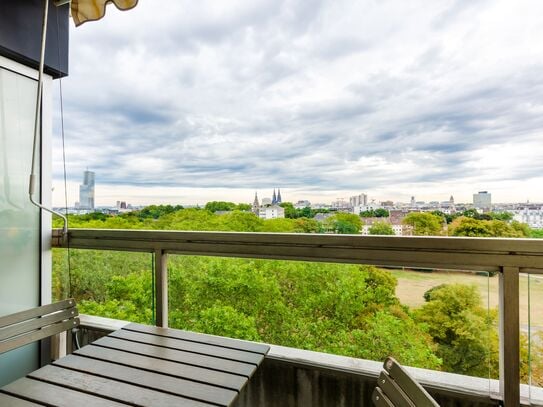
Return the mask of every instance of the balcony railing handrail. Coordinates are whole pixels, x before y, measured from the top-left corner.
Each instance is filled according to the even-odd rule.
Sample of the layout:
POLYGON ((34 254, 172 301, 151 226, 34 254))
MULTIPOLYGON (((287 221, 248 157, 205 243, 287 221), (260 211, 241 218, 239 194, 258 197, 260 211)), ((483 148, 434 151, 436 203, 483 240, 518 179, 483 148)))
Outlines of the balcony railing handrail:
MULTIPOLYGON (((69 233, 69 248, 153 252, 159 249, 167 253, 235 257, 244 257, 289 260, 299 260, 409 267, 471 270, 478 271, 500 272, 503 267, 514 267, 525 273, 543 273, 543 239, 479 238, 447 237, 411 237, 311 234, 179 231, 88 229, 71 229, 69 233)), ((53 232, 53 247, 68 247, 67 242, 62 240, 60 230, 56 228, 53 232)))
POLYGON ((543 240, 531 239, 437 237, 405 237, 348 235, 227 232, 84 229, 70 229, 67 240, 63 238, 60 230, 53 230, 52 246, 85 249, 152 252, 155 257, 155 274, 156 322, 158 326, 168 326, 168 292, 167 259, 168 254, 196 255, 327 262, 422 268, 486 271, 499 273, 500 353, 500 390, 505 406, 516 406, 520 405, 520 362, 519 358, 520 346, 519 335, 511 335, 519 326, 519 273, 532 273, 543 274, 543 240))

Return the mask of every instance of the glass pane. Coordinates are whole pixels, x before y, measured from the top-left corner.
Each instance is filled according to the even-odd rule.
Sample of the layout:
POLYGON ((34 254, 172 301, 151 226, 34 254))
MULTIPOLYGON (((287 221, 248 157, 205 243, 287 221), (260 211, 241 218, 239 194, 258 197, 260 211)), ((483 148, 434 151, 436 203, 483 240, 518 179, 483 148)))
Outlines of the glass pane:
POLYGON ((53 300, 59 300, 71 297, 75 298, 80 313, 154 325, 153 255, 148 253, 137 253, 113 251, 53 249, 53 300))
MULTIPOLYGON (((397 269, 358 265, 289 261, 226 258, 178 255, 169 257, 169 323, 171 327, 365 359, 382 362, 387 356, 393 356, 404 365, 485 378, 498 379, 498 316, 497 309, 498 277, 485 272, 397 269)), ((482 390, 488 392, 491 384, 488 380, 482 390)))
POLYGON ((525 383, 529 385, 528 391, 531 403, 534 405, 539 405, 543 404, 543 275, 537 274, 521 274, 520 279, 520 312, 521 334, 521 383, 525 383))
MULTIPOLYGON (((39 265, 40 251, 39 240, 40 236, 39 211, 28 200, 28 183, 31 165, 36 88, 36 81, 10 71, 0 68, 0 260, 0 315, 4 315, 39 305, 39 265)), ((37 344, 35 344, 0 356, 0 366, 10 366, 10 369, 0 369, 0 386, 17 378, 36 368, 38 364, 37 344)))
POLYGON ((498 307, 499 280, 496 273, 464 271, 404 269, 390 271, 398 280, 397 294, 401 302, 414 311, 417 320, 428 324, 428 332, 436 345, 435 351, 442 361, 440 370, 470 376, 497 379, 499 374, 498 307))

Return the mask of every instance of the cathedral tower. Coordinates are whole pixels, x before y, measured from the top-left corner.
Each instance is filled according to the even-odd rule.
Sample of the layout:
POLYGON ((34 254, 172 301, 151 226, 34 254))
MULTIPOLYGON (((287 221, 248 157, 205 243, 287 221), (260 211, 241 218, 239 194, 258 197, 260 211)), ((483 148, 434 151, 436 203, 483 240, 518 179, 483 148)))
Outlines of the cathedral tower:
POLYGON ((257 194, 257 192, 255 192, 255 196, 254 201, 252 207, 252 212, 258 215, 259 210, 259 206, 260 206, 257 194))

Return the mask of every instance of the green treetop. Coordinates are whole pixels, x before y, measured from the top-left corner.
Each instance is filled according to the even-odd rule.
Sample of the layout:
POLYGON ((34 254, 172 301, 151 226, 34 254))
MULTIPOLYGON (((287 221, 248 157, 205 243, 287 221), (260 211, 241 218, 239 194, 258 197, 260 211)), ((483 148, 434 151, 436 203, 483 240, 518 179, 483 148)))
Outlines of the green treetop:
POLYGON ((325 220, 325 227, 329 230, 339 234, 356 234, 360 232, 362 225, 362 221, 358 215, 346 213, 338 212, 325 220))
POLYGON ((407 215, 403 220, 403 224, 409 225, 413 227, 413 234, 419 236, 434 236, 442 234, 443 225, 443 218, 434 214, 425 212, 412 212, 407 215))
POLYGON ((374 222, 369 229, 369 234, 372 235, 393 235, 395 234, 390 224, 385 222, 374 222))

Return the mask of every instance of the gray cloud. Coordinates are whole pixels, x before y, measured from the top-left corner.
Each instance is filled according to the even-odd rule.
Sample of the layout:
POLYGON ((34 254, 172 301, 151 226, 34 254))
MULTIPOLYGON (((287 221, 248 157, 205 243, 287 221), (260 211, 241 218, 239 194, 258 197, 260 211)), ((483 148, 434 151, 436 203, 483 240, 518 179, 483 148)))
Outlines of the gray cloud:
MULTIPOLYGON (((405 2, 399 1, 371 2, 283 0, 279 1, 218 3, 213 1, 194 2, 169 0, 157 8, 153 2, 144 2, 126 14, 110 9, 105 20, 88 24, 71 32, 71 74, 63 81, 68 174, 71 181, 79 181, 84 167, 93 168, 102 184, 143 186, 154 185, 193 188, 268 188, 279 185, 299 190, 378 190, 396 185, 398 190, 435 187, 435 182, 472 188, 502 179, 525 180, 541 176, 543 160, 533 159, 543 123, 543 45, 537 40, 543 33, 536 17, 543 9, 536 1, 519 8, 499 2, 405 2), (510 142, 517 147, 503 171, 497 169, 488 146, 502 152, 510 142)), ((62 178, 60 138, 55 138, 54 177, 62 178)), ((55 135, 59 134, 58 112, 55 118, 55 135)))

